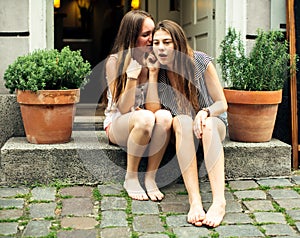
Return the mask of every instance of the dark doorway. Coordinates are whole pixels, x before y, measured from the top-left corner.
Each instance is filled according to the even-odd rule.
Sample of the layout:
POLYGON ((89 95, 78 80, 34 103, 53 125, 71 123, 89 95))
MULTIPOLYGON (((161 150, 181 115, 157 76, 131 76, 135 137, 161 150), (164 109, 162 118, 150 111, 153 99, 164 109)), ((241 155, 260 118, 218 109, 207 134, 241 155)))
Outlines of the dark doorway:
POLYGON ((84 57, 86 59, 94 66, 106 57, 110 50, 118 29, 121 19, 126 11, 122 0, 61 0, 60 8, 55 9, 55 48, 60 49, 68 44, 72 50, 81 49, 84 57))
POLYGON ((72 50, 76 50, 80 49, 83 58, 91 63, 93 70, 90 81, 81 92, 81 98, 80 103, 95 105, 101 101, 101 95, 104 91, 104 86, 106 88, 103 71, 103 61, 107 56, 111 49, 119 27, 120 22, 125 13, 130 10, 131 1, 117 0, 62 0, 59 8, 55 9, 54 22, 54 34, 55 42, 54 47, 59 50, 68 45, 72 50))

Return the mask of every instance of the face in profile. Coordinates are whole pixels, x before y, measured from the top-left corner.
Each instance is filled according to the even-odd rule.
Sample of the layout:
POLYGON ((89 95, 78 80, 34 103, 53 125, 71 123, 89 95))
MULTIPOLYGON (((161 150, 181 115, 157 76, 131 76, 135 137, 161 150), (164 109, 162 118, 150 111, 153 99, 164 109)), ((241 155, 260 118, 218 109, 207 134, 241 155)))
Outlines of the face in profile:
POLYGON ((165 65, 171 67, 174 59, 174 44, 173 40, 171 36, 167 31, 160 29, 154 33, 153 40, 153 51, 159 62, 163 65, 165 65))
POLYGON ((146 17, 142 25, 142 28, 137 39, 136 46, 137 47, 141 50, 145 52, 150 52, 152 48, 152 34, 155 26, 153 21, 150 17, 146 17))

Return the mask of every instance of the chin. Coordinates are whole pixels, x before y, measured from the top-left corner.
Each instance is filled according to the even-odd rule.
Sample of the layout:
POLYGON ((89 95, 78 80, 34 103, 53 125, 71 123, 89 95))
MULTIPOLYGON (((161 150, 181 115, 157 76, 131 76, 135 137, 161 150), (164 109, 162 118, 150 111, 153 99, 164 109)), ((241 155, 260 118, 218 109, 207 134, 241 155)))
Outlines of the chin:
POLYGON ((161 65, 167 65, 168 62, 164 60, 157 60, 159 61, 161 65))
POLYGON ((150 46, 146 46, 148 45, 144 46, 141 46, 137 47, 138 50, 144 52, 148 52, 152 51, 152 47, 150 46))
POLYGON ((151 52, 152 52, 152 47, 150 46, 146 46, 148 47, 145 47, 144 51, 148 53, 151 52))

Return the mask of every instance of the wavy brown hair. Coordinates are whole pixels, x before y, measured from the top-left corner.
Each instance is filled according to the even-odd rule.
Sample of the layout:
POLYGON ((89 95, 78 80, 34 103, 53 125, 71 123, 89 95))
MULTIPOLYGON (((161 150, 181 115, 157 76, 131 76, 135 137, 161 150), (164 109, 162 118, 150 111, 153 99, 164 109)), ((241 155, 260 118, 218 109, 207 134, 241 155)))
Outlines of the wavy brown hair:
POLYGON ((176 80, 175 91, 177 91, 180 95, 177 94, 177 103, 182 112, 186 106, 185 100, 189 101, 196 112, 199 110, 198 91, 195 85, 195 72, 194 53, 193 49, 189 45, 186 36, 182 28, 175 22, 168 20, 158 22, 154 30, 154 35, 156 31, 161 30, 165 31, 170 34, 173 41, 175 53, 175 59, 173 63, 173 70, 175 74, 176 80))
POLYGON ((135 46, 141 30, 144 20, 149 17, 154 21, 153 17, 148 13, 142 10, 132 10, 124 15, 122 20, 112 49, 111 54, 117 54, 118 61, 117 62, 117 77, 114 81, 114 92, 112 92, 114 102, 117 102, 121 94, 124 90, 126 83, 126 70, 130 62, 132 50, 135 46))

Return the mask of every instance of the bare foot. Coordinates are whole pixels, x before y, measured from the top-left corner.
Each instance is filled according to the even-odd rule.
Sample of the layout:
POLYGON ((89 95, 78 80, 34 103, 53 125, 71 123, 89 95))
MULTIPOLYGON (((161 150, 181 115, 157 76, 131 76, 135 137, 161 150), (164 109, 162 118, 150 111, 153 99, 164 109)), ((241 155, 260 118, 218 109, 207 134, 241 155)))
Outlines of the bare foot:
POLYGON ((206 217, 205 210, 204 212, 203 207, 201 203, 195 203, 190 205, 190 209, 188 214, 187 221, 192 224, 196 226, 202 226, 203 221, 206 217))
POLYGON ((213 202, 206 215, 206 217, 203 221, 203 225, 204 224, 211 227, 216 227, 220 225, 225 215, 225 209, 226 203, 225 201, 223 202, 213 202))
POLYGON ((145 200, 149 200, 148 196, 147 195, 141 186, 137 178, 136 179, 132 178, 128 179, 128 177, 125 181, 123 186, 124 188, 127 192, 129 197, 130 197, 135 200, 141 200, 141 201, 145 200))
POLYGON ((147 176, 147 174, 146 173, 145 180, 145 188, 146 186, 147 193, 149 197, 152 201, 160 201, 164 198, 164 194, 158 188, 154 178, 151 178, 151 176, 147 176))

